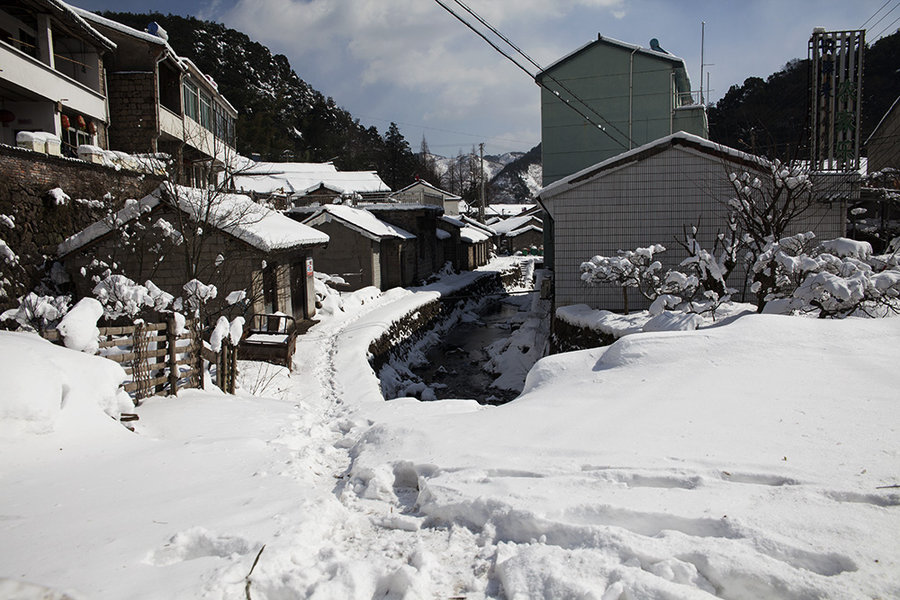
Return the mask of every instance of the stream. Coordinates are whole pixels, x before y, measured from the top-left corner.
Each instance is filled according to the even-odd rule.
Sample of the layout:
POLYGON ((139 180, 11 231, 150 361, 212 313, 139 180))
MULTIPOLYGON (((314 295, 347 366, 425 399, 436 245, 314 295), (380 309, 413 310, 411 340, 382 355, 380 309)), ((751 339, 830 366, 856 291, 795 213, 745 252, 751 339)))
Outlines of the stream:
POLYGON ((434 391, 435 399, 474 399, 483 404, 503 404, 520 395, 518 391, 500 389, 490 387, 496 377, 482 368, 490 359, 487 348, 492 344, 511 335, 519 326, 523 316, 517 303, 505 301, 490 301, 476 319, 469 317, 446 333, 439 344, 431 348, 425 353, 426 363, 420 366, 414 366, 409 369, 434 391))

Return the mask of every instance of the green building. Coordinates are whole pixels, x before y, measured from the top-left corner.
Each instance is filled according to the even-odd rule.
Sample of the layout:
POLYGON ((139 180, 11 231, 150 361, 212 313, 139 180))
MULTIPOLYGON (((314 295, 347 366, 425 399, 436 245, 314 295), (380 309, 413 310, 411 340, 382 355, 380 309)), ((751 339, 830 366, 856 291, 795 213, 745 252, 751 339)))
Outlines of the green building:
POLYGON ((543 186, 582 169, 680 130, 708 139, 708 128, 704 106, 695 102, 684 60, 665 52, 652 40, 658 51, 599 36, 595 40, 552 64, 537 75, 536 79, 542 86, 542 114, 543 186), (594 125, 570 107, 574 107, 594 121, 594 125))
MULTIPOLYGON (((649 49, 598 35, 598 39, 589 43, 550 65, 535 77, 541 86, 543 186, 547 186, 558 180, 634 148, 680 131, 708 139, 708 125, 704 105, 695 102, 684 60, 667 53, 653 39, 649 49)), ((548 266, 553 266, 553 222, 545 222, 545 256, 548 266)))

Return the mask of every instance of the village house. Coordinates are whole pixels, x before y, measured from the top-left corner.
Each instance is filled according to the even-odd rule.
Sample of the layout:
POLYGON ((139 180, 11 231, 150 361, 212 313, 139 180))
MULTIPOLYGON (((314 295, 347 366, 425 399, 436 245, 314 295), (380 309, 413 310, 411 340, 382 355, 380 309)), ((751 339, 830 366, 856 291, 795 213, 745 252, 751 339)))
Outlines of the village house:
POLYGON ((436 187, 424 180, 418 179, 416 181, 390 195, 391 199, 404 204, 415 204, 436 206, 441 207, 446 215, 455 216, 461 214, 461 197, 436 187))
POLYGON ((303 224, 327 234, 330 240, 328 246, 316 248, 312 254, 318 271, 342 278, 350 290, 357 290, 371 285, 382 290, 412 284, 416 275, 416 235, 382 220, 367 210, 344 205, 327 204, 312 210, 299 207, 287 212, 293 219, 301 219, 303 224))
MULTIPOLYGON (((615 256, 618 250, 630 250, 658 243, 669 249, 659 257, 665 269, 677 265, 688 255, 675 241, 684 239, 684 229, 699 224, 699 241, 706 249, 712 249, 717 233, 724 231, 727 223, 728 203, 736 194, 729 176, 748 172, 767 181, 768 164, 765 160, 683 132, 679 132, 613 157, 557 181, 541 190, 537 199, 556 224, 555 249, 555 307, 579 304, 615 311, 624 309, 621 289, 612 285, 592 287, 582 283, 580 265, 596 255, 615 256)), ((813 231, 823 240, 844 235, 847 201, 858 195, 858 187, 826 177, 819 182, 816 197, 822 200, 793 224, 791 233, 813 231)), ((729 284, 739 289, 738 299, 743 297, 742 273, 735 272, 729 284)), ((630 307, 640 307, 638 302, 629 302, 630 307)))
POLYGON ((340 171, 331 163, 304 163, 288 162, 282 163, 253 161, 239 156, 233 163, 233 168, 226 185, 232 189, 272 201, 277 208, 284 210, 294 207, 342 203, 354 204, 360 201, 373 201, 383 199, 390 193, 390 189, 375 171, 340 171))
POLYGON ((82 9, 73 8, 78 15, 116 44, 116 51, 108 57, 107 72, 108 101, 110 118, 109 148, 132 153, 165 153, 175 158, 177 169, 176 176, 181 184, 203 187, 216 182, 217 174, 224 170, 235 153, 235 132, 236 110, 219 92, 216 83, 188 59, 178 56, 167 42, 167 34, 155 23, 148 24, 148 31, 140 31, 82 9))
POLYGON ((490 259, 491 251, 493 247, 491 235, 481 227, 474 226, 460 219, 445 215, 438 220, 438 228, 449 234, 451 238, 444 238, 445 254, 452 263, 455 270, 473 270, 486 264, 490 259))
POLYGON ((246 196, 164 184, 154 192, 140 200, 130 202, 112 218, 103 219, 65 240, 57 247, 58 258, 71 277, 77 297, 91 296, 95 283, 91 276, 110 268, 139 283, 149 280, 161 289, 177 297, 184 295, 183 286, 193 279, 216 286, 219 294, 206 305, 205 314, 212 318, 220 313, 249 315, 281 312, 300 320, 315 316, 315 301, 312 254, 329 241, 327 235, 253 202, 246 196))
POLYGON ((21 138, 24 146, 36 151, 75 156, 78 144, 93 144, 106 147, 108 122, 104 70, 104 61, 116 48, 116 44, 88 23, 66 4, 52 0, 25 0, 0 5, 0 125, 0 144, 17 145, 17 137, 21 138), (47 135, 29 135, 40 131, 47 135))
POLYGON ((499 243, 498 252, 506 254, 514 254, 520 251, 528 251, 534 248, 543 248, 543 220, 534 214, 524 214, 494 221, 490 224, 491 228, 499 234, 499 243))

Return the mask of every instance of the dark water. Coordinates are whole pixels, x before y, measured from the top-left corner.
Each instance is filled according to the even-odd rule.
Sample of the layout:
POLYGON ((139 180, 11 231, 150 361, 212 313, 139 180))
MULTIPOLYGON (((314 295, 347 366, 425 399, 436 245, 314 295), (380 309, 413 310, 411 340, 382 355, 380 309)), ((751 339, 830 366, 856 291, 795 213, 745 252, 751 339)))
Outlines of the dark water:
POLYGON ((519 312, 517 305, 494 300, 483 310, 477 321, 460 323, 445 334, 441 344, 430 349, 426 354, 428 364, 410 369, 427 385, 433 389, 437 399, 473 399, 483 404, 502 404, 518 396, 517 392, 490 387, 495 377, 481 368, 489 359, 486 347, 510 334, 520 323, 515 317, 519 312))

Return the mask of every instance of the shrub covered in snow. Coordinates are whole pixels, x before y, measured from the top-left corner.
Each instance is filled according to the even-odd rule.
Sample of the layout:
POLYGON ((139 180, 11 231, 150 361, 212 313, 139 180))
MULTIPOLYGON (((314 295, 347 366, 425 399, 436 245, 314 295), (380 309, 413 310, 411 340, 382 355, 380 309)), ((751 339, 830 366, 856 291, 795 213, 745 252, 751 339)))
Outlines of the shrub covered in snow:
POLYGON ((766 301, 765 312, 776 313, 800 312, 817 314, 821 317, 866 316, 881 316, 900 313, 900 254, 873 256, 870 244, 842 238, 815 243, 813 234, 809 232, 788 237, 769 243, 752 267, 755 281, 752 290, 766 301))
POLYGON ((19 299, 20 304, 18 308, 7 310, 0 316, 0 320, 11 320, 16 322, 21 329, 32 332, 54 328, 68 310, 71 299, 69 296, 55 296, 41 295, 31 292, 19 299))

